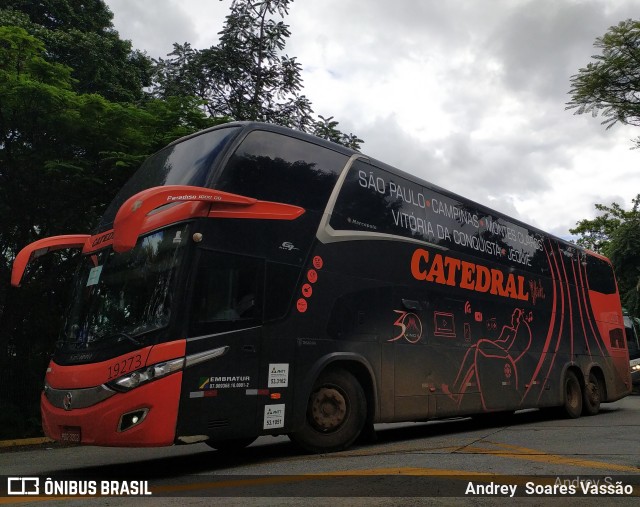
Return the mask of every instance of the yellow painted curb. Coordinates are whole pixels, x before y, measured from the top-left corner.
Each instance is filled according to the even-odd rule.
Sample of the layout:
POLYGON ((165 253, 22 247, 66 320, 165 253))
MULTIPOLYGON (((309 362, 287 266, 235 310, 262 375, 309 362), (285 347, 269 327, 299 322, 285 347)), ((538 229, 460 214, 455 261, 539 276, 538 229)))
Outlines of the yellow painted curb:
POLYGON ((37 437, 35 438, 20 439, 6 440, 0 441, 0 448, 18 446, 37 445, 55 442, 51 439, 46 437, 37 437))

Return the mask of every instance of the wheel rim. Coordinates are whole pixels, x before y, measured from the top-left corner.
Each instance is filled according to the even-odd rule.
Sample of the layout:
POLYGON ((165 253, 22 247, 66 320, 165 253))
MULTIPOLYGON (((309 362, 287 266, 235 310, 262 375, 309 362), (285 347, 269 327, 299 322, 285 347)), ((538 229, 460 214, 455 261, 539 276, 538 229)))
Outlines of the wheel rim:
POLYGON ((566 391, 567 403, 570 407, 575 408, 579 406, 581 393, 580 392, 579 385, 575 382, 568 382, 566 391))
POLYGON ((590 382, 586 387, 586 392, 589 403, 593 406, 597 405, 600 401, 600 394, 598 386, 596 382, 590 382))
POLYGON ((345 422, 348 412, 347 402, 343 393, 334 387, 322 387, 312 394, 310 406, 310 423, 318 430, 324 432, 331 432, 337 430, 345 422))

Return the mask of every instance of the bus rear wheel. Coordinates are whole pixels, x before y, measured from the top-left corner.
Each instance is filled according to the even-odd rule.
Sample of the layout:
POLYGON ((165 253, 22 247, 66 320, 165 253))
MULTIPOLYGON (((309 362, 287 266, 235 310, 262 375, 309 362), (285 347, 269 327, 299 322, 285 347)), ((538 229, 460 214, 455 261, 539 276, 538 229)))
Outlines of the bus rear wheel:
POLYGON ((367 410, 365 394, 359 382, 350 372, 342 369, 333 369, 322 373, 315 383, 309 398, 304 425, 300 430, 289 435, 292 440, 306 450, 314 453, 339 451, 346 449, 357 439, 366 421, 367 410))
POLYGON ((585 415, 595 415, 599 412, 602 395, 602 389, 600 381, 596 375, 592 371, 589 375, 588 381, 584 388, 583 397, 583 404, 582 413, 585 415))
POLYGON ((567 370, 564 381, 564 399, 563 410, 565 415, 570 418, 577 418, 581 416, 583 405, 583 395, 579 380, 575 373, 567 370))

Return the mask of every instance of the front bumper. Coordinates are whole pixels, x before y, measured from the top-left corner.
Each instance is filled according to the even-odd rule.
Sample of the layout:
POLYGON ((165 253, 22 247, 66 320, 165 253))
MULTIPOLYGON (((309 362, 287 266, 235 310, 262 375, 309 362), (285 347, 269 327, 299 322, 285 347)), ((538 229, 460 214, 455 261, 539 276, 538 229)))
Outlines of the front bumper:
POLYGON ((45 434, 54 440, 66 442, 106 446, 165 446, 174 444, 182 377, 182 372, 178 372, 123 393, 117 393, 98 403, 88 407, 68 410, 54 406, 43 392, 41 399, 42 423, 45 434), (126 415, 131 413, 143 415, 133 425, 126 415))

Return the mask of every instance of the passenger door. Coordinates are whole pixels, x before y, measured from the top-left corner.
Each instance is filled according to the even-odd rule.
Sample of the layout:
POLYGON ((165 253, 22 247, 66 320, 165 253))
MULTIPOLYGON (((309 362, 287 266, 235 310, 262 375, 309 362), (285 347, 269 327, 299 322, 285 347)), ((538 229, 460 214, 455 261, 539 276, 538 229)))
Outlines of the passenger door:
POLYGON ((262 336, 262 316, 264 281, 264 260, 260 258, 203 250, 199 253, 190 313, 190 334, 187 340, 187 356, 219 351, 220 355, 185 369, 183 375, 182 399, 177 435, 209 435, 213 441, 257 435, 259 430, 257 422, 257 403, 255 393, 258 388, 259 359, 262 336))

